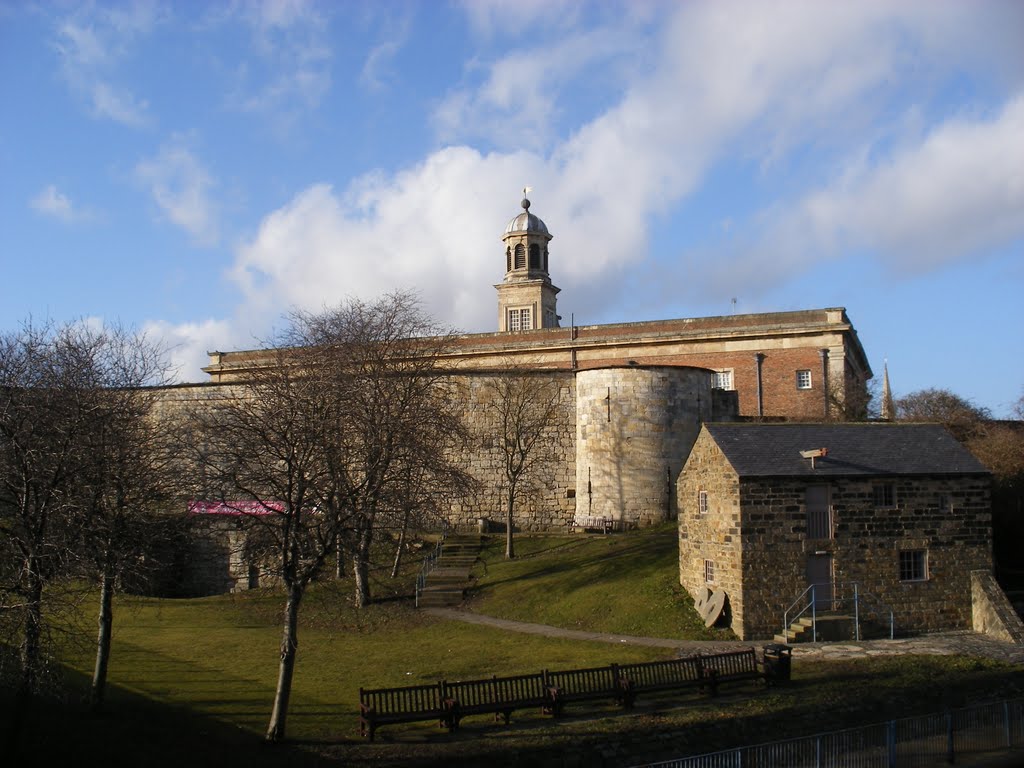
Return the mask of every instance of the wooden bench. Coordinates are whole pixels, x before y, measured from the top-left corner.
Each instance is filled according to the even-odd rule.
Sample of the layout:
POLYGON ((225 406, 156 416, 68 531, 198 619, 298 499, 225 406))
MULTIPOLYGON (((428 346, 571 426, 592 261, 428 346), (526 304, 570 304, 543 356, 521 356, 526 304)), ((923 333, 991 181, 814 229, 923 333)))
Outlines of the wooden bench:
POLYGON ((703 692, 712 686, 712 680, 700 655, 669 660, 622 665, 618 668, 621 687, 624 695, 624 705, 628 708, 632 707, 636 697, 642 693, 678 690, 693 687, 703 692))
POLYGON ((625 701, 625 692, 621 685, 617 664, 612 666, 549 672, 545 672, 551 711, 555 717, 560 716, 565 705, 572 702, 605 699, 613 699, 623 705, 625 701))
POLYGON ((445 695, 450 703, 450 726, 457 729, 462 718, 471 715, 493 713, 496 721, 502 716, 508 725, 513 710, 539 706, 543 712, 550 710, 550 703, 543 673, 498 678, 497 676, 483 679, 453 682, 445 682, 445 695))
POLYGON ((754 647, 741 650, 702 655, 698 657, 705 668, 705 672, 710 678, 709 682, 713 693, 717 693, 718 686, 724 683, 748 681, 765 681, 763 665, 759 663, 754 647))
POLYGON ((399 688, 360 689, 360 735, 368 735, 370 742, 374 740, 376 730, 380 725, 431 720, 437 720, 442 727, 452 728, 450 717, 451 703, 445 698, 443 682, 435 684, 403 687, 399 688))

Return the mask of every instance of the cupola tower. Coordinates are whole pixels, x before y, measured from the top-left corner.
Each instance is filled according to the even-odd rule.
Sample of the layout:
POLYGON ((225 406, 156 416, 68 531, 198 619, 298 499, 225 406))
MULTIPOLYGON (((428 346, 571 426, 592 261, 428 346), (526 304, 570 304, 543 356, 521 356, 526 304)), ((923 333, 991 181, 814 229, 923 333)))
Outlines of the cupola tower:
POLYGON ((529 211, 531 203, 526 197, 527 187, 521 205, 524 210, 509 222, 502 237, 505 248, 506 273, 503 282, 495 286, 498 292, 499 332, 517 332, 540 328, 559 327, 559 318, 556 312, 556 296, 560 289, 552 285, 548 270, 548 244, 552 237, 543 221, 529 211))

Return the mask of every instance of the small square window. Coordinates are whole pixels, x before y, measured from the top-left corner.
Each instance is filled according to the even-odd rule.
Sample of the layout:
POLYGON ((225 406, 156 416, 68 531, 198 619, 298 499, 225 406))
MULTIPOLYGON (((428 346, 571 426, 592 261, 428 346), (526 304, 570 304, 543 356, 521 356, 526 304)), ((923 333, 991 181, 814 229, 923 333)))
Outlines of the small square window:
POLYGON ((702 490, 698 492, 698 515, 704 515, 708 513, 708 493, 702 490))
POLYGON ((532 314, 530 308, 518 308, 509 310, 509 330, 514 332, 528 330, 532 329, 532 314))
POLYGON ((797 389, 812 389, 812 377, 810 369, 805 369, 796 371, 796 385, 797 389))
POLYGON ((715 565, 713 560, 705 560, 704 564, 705 582, 711 584, 715 583, 715 565))
POLYGON ((716 389, 729 390, 733 389, 733 369, 725 369, 721 370, 715 371, 713 375, 713 382, 712 386, 716 389))
POLYGON ((895 487, 893 483, 880 483, 873 486, 873 503, 876 508, 896 508, 896 500, 895 487))
POLYGON ((927 571, 927 554, 926 550, 906 550, 899 552, 899 577, 900 581, 922 581, 927 580, 928 576, 927 571))

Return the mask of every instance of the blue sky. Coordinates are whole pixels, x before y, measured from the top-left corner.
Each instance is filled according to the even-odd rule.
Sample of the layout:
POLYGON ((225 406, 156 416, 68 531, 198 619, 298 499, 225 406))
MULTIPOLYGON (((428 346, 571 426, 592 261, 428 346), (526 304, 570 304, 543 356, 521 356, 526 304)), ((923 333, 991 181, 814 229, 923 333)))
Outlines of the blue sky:
POLYGON ((896 396, 927 387, 945 387, 1004 416, 1024 393, 1024 44, 1024 2, 579 2, 552 0, 305 2, 40 3, 0 1, 0 328, 10 331, 26 320, 97 318, 134 325, 171 344, 181 380, 204 380, 205 351, 258 347, 290 307, 313 308, 396 289, 415 289, 438 320, 467 332, 496 330, 495 285, 505 272, 500 234, 518 209, 523 186, 552 233, 551 266, 562 316, 582 324, 845 306, 879 378, 886 359, 896 396))

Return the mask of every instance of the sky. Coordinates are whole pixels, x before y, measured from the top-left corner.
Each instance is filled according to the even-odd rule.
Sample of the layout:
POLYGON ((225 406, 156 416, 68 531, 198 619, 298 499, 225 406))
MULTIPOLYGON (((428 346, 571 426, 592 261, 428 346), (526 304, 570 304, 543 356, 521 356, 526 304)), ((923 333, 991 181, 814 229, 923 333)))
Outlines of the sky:
POLYGON ((896 398, 928 387, 946 388, 1005 418, 1024 392, 1024 4, 1015 0, 804 2, 505 0, 50 2, 0 1, 0 332, 15 331, 30 320, 111 322, 130 325, 169 346, 179 381, 203 381, 207 351, 258 348, 283 326, 286 313, 412 289, 439 323, 469 333, 497 330, 496 285, 504 276, 503 228, 518 213, 523 187, 552 234, 550 268, 562 318, 578 325, 845 306, 877 378, 886 365, 896 398))

